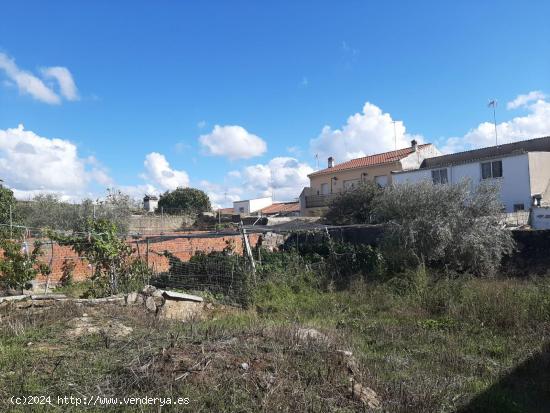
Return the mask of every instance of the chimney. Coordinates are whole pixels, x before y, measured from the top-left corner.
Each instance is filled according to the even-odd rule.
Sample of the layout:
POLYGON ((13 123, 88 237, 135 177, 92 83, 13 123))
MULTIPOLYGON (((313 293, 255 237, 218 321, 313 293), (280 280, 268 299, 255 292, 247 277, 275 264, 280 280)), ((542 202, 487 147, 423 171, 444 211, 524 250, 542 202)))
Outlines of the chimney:
POLYGON ((328 168, 330 168, 334 167, 334 159, 332 156, 328 158, 328 168))
POLYGON ((411 146, 414 152, 415 151, 417 150, 417 142, 414 138, 411 142, 411 146))

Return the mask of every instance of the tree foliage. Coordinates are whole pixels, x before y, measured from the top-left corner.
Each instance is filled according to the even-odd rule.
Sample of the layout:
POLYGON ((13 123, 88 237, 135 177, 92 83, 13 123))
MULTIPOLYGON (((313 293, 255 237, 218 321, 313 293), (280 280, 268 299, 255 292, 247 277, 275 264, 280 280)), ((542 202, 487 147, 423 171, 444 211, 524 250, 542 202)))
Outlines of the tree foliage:
POLYGON ((198 214, 198 213, 211 210, 211 204, 208 196, 204 191, 193 188, 178 188, 172 191, 167 191, 159 197, 158 209, 166 213, 182 213, 198 214))
POLYGON ((74 204, 64 201, 58 194, 40 194, 36 196, 29 202, 23 203, 20 207, 23 221, 25 225, 31 228, 46 228, 58 230, 87 231, 88 220, 93 218, 108 219, 117 226, 119 233, 126 233, 128 230, 130 217, 135 205, 130 197, 118 190, 108 189, 105 197, 97 200, 85 199, 78 204, 74 204))
POLYGON ((374 182, 369 181, 363 183, 356 188, 342 192, 333 200, 325 217, 326 221, 331 224, 336 225, 363 224, 375 222, 374 211, 378 198, 383 190, 374 182))
POLYGON ((4 256, 0 260, 0 283, 5 287, 22 290, 27 287, 28 283, 34 279, 40 274, 46 275, 50 273, 50 268, 45 264, 39 262, 39 257, 42 255, 40 242, 36 241, 32 250, 29 252, 26 242, 7 239, 0 240, 0 247, 4 256))
POLYGON ((511 233, 501 225, 502 209, 498 187, 484 183, 472 189, 469 181, 464 181, 459 184, 451 185, 434 185, 430 182, 397 185, 385 189, 377 204, 376 215, 382 221, 387 223, 382 249, 384 256, 397 266, 424 263, 430 265, 478 275, 493 275, 498 268, 503 255, 510 253, 514 245, 511 233))
POLYGON ((13 237, 21 232, 17 225, 21 225, 21 219, 19 211, 17 207, 17 202, 12 191, 11 190, 0 185, 0 237, 1 239, 13 237), (12 227, 9 226, 11 222, 12 227))
POLYGON ((143 284, 143 277, 147 272, 147 268, 139 259, 135 259, 132 255, 133 251, 131 247, 123 238, 119 237, 116 225, 107 219, 89 220, 87 225, 88 233, 78 233, 71 235, 65 235, 51 232, 49 236, 61 245, 69 246, 80 256, 85 257, 92 266, 94 271, 92 280, 96 286, 91 295, 105 295, 116 294, 121 291, 130 289, 133 284, 143 284))

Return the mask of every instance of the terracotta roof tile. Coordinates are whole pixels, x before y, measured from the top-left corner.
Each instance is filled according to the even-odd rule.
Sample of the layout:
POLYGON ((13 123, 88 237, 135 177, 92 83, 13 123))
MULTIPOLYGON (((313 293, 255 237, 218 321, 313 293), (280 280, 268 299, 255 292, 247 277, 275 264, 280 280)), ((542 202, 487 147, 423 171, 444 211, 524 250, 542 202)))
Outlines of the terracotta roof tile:
MULTIPOLYGON (((354 159, 338 164, 331 168, 326 168, 315 172, 309 175, 310 177, 344 170, 359 168, 383 164, 398 161, 404 158, 414 152, 412 147, 411 147, 401 149, 354 159)), ((431 144, 420 144, 417 148, 422 148, 431 144)))
POLYGON ((299 202, 288 202, 286 203, 275 203, 261 210, 262 214, 274 214, 281 213, 300 212, 300 207, 299 202))

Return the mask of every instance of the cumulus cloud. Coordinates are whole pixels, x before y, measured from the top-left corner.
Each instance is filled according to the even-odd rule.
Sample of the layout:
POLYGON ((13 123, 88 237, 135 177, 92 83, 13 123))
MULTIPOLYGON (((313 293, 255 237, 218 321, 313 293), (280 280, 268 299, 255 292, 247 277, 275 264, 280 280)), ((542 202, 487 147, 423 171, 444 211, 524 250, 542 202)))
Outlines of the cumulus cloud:
POLYGON ((72 75, 68 69, 60 66, 41 69, 45 78, 49 78, 54 79, 58 82, 60 90, 61 95, 65 97, 68 101, 74 101, 79 99, 78 91, 72 75))
MULTIPOLYGON (((546 136, 550 136, 550 102, 542 98, 544 95, 540 92, 535 91, 524 95, 520 95, 507 106, 514 109, 522 107, 528 111, 527 115, 515 117, 508 121, 497 123, 497 132, 500 144, 546 136)), ((446 140, 441 150, 445 153, 449 153, 483 147, 491 146, 495 144, 495 131, 494 124, 490 122, 484 122, 469 131, 463 137, 452 137, 446 140)))
POLYGON ((238 186, 229 186, 211 182, 206 180, 201 180, 198 185, 198 188, 206 192, 209 197, 213 209, 232 206, 232 203, 241 199, 243 193, 243 189, 238 186))
POLYGON ((231 125, 223 126, 215 125, 211 133, 199 136, 199 141, 206 154, 217 156, 224 156, 232 160, 241 159, 246 159, 261 155, 266 152, 267 148, 266 142, 258 136, 250 133, 242 127, 237 125, 231 125))
POLYGON ((298 197, 304 187, 309 185, 309 178, 306 176, 314 171, 308 164, 299 162, 297 159, 290 157, 275 157, 266 164, 258 164, 246 167, 242 170, 243 185, 246 190, 252 197, 274 195, 275 200, 280 201, 292 200, 298 197))
POLYGON ((81 158, 78 153, 77 146, 68 140, 42 137, 31 131, 25 130, 22 124, 16 128, 0 130, 0 175, 7 185, 12 188, 18 197, 25 197, 44 192, 56 192, 66 196, 77 197, 87 191, 89 184, 96 182, 101 185, 110 185, 112 181, 107 172, 95 158, 81 158))
POLYGON ((20 93, 30 95, 35 99, 50 104, 60 104, 62 101, 61 95, 68 100, 78 100, 78 93, 76 85, 70 72, 67 68, 59 66, 42 69, 42 74, 45 79, 53 79, 58 83, 61 96, 51 87, 42 80, 28 71, 20 69, 16 64, 14 59, 0 52, 0 68, 11 82, 16 85, 20 93))
POLYGON ((410 146, 410 142, 413 138, 420 142, 424 140, 422 136, 408 134, 402 121, 394 121, 389 113, 385 113, 377 106, 369 102, 366 102, 361 113, 357 113, 349 117, 345 125, 339 129, 333 129, 329 126, 325 126, 318 137, 310 141, 311 150, 322 159, 332 156, 339 162, 355 158, 393 150, 397 141, 397 148, 402 148, 410 146))
POLYGON ((520 107, 524 106, 534 101, 544 99, 546 98, 546 95, 540 91, 532 91, 527 94, 518 95, 515 99, 507 103, 507 109, 511 110, 512 109, 516 109, 520 107))
POLYGON ((155 187, 158 187, 162 190, 173 190, 179 187, 185 187, 189 186, 189 176, 184 170, 176 170, 172 168, 164 155, 157 152, 153 152, 146 155, 144 163, 145 171, 141 177, 155 187))

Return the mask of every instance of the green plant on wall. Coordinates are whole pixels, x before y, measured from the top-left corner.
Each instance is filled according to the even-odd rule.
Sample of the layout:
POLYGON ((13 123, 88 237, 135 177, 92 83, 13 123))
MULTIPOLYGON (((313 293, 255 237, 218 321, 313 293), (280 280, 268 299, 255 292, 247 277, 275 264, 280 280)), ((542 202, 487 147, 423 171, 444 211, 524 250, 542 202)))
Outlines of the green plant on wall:
POLYGON ((132 256, 133 251, 126 241, 117 235, 117 226, 106 218, 96 220, 89 220, 87 224, 87 231, 67 236, 62 234, 53 233, 49 235, 61 245, 69 246, 80 256, 86 258, 94 269, 93 279, 95 288, 91 295, 103 295, 116 294, 132 283, 128 282, 138 266, 140 276, 145 272, 132 256))
POLYGON ((42 255, 40 242, 36 241, 32 250, 29 252, 26 242, 6 239, 0 240, 0 247, 3 252, 3 256, 0 260, 0 284, 6 287, 21 290, 28 287, 29 282, 36 278, 39 274, 46 275, 50 274, 50 268, 45 264, 39 262, 39 257, 42 255))

